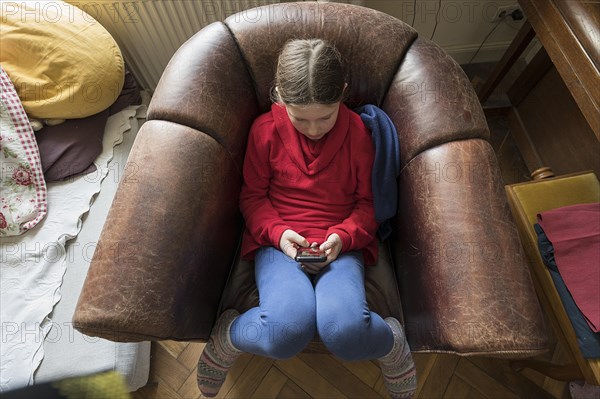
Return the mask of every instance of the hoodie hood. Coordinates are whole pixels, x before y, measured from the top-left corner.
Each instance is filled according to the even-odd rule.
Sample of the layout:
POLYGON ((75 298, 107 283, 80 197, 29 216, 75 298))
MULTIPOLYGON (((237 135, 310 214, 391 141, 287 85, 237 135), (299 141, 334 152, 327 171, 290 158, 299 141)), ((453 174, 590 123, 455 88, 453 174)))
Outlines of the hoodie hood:
POLYGON ((302 150, 301 133, 297 131, 291 122, 284 106, 274 103, 271 108, 278 135, 291 159, 301 171, 307 175, 312 176, 316 174, 329 165, 337 153, 341 148, 348 134, 349 126, 350 110, 341 102, 336 122, 333 127, 322 140, 326 140, 320 153, 315 160, 307 164, 302 150))

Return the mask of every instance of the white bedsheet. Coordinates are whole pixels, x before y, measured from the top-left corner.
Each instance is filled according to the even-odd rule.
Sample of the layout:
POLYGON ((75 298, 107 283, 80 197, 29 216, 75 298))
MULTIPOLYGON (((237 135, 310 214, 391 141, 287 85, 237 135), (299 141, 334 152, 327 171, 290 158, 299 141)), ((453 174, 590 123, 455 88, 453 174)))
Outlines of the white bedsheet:
MULTIPOLYGON (((82 219, 89 210, 94 197, 99 191, 110 169, 115 173, 119 167, 109 163, 113 156, 114 146, 122 141, 124 132, 130 129, 130 118, 136 116, 136 107, 131 107, 110 117, 106 126, 102 152, 95 162, 98 170, 90 174, 60 182, 48 183, 48 212, 44 220, 24 235, 0 239, 0 326, 0 392, 15 389, 33 383, 35 372, 44 357, 44 341, 58 342, 62 339, 72 345, 68 350, 78 351, 77 340, 84 340, 87 344, 102 341, 95 338, 86 337, 74 331, 70 324, 69 308, 59 314, 62 319, 59 324, 50 318, 51 311, 61 298, 61 286, 67 265, 75 260, 75 253, 88 264, 103 221, 87 239, 86 245, 65 247, 66 242, 77 237, 82 227, 82 219)), ((74 353, 64 353, 65 365, 74 370, 73 375, 85 374, 89 367, 72 362, 74 353)), ((84 347, 80 350, 94 351, 92 347, 84 347)), ((124 349, 114 346, 113 351, 124 349)), ((112 200, 113 190, 108 199, 112 200)), ((50 372, 49 379, 55 376, 50 372)))

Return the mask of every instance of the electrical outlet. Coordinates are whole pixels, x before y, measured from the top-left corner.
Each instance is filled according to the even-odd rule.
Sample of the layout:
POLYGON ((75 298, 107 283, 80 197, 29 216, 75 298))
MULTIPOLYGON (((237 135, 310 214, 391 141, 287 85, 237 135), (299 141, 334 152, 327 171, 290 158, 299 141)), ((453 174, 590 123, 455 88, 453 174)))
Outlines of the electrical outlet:
POLYGON ((495 15, 491 22, 498 22, 510 16, 513 12, 518 10, 522 12, 522 7, 521 9, 520 5, 515 3, 516 4, 504 6, 499 6, 497 7, 495 15))

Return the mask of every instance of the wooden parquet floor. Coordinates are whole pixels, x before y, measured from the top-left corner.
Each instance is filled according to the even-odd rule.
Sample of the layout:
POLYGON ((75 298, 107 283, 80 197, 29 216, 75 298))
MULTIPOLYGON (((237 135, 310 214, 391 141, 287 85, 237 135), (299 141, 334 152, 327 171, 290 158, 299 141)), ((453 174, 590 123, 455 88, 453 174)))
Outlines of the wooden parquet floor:
MULTIPOLYGON (((354 362, 344 362, 329 355, 303 353, 289 360, 274 360, 247 354, 242 355, 231 369, 218 397, 230 399, 307 398, 352 398, 363 399, 388 398, 377 362, 372 361, 354 362)), ((570 399, 566 384, 547 379, 532 371, 515 372, 510 368, 508 360, 485 358, 466 358, 453 355, 429 354, 415 354, 419 384, 415 398, 495 398, 502 399, 519 398, 570 399)), ((196 364, 205 344, 166 341, 153 344, 149 384, 132 394, 135 399, 157 399, 202 398, 196 384, 196 364)), ((561 357, 560 350, 556 349, 546 357, 556 360, 561 357)))

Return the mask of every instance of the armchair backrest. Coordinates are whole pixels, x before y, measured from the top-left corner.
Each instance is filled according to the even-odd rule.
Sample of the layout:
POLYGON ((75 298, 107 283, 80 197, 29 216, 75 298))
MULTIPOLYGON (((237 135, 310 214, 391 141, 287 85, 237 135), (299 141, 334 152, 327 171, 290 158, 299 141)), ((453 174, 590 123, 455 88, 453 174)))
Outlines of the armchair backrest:
POLYGON ((270 108, 270 91, 273 85, 277 57, 285 42, 294 38, 322 38, 334 44, 345 58, 349 79, 349 96, 347 102, 350 107, 371 103, 382 107, 394 121, 401 139, 403 165, 426 148, 452 140, 466 138, 486 138, 488 133, 482 110, 468 80, 458 65, 437 45, 425 39, 418 38, 415 30, 398 19, 372 9, 340 3, 303 2, 268 5, 239 13, 205 28, 183 45, 169 64, 159 83, 154 97, 161 100, 151 102, 148 119, 160 119, 180 123, 209 134, 226 148, 238 165, 242 162, 249 127, 256 117, 270 108))
POLYGON ((413 28, 386 14, 371 9, 344 4, 307 2, 309 3, 286 3, 258 8, 237 14, 225 20, 239 47, 242 58, 248 69, 254 83, 260 110, 264 112, 270 108, 269 92, 272 87, 277 57, 282 47, 288 40, 298 38, 321 38, 336 46, 345 59, 349 81, 349 97, 347 102, 351 105, 370 103, 380 105, 409 46, 418 36, 413 28))

